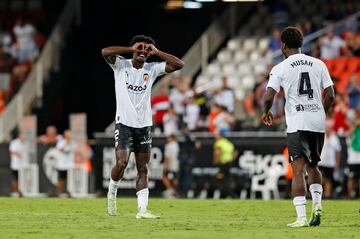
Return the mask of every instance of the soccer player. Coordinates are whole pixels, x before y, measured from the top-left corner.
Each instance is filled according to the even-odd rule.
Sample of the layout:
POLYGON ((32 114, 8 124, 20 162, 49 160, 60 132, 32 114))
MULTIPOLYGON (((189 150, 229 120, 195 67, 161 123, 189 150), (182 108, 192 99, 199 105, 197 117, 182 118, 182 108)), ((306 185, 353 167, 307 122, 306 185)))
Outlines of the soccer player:
POLYGON ((107 198, 107 210, 109 215, 116 215, 117 211, 116 202, 116 195, 120 180, 123 176, 131 152, 135 153, 137 172, 136 188, 137 194, 138 208, 137 219, 155 219, 160 217, 147 210, 149 192, 148 185, 148 170, 147 165, 150 159, 150 152, 152 139, 151 136, 152 116, 151 103, 151 88, 156 78, 164 74, 172 72, 181 69, 184 64, 181 60, 174 56, 157 49, 154 40, 150 37, 139 35, 133 38, 130 44, 130 47, 114 46, 102 49, 102 54, 106 61, 114 71, 116 99, 117 107, 116 111, 115 144, 116 164, 112 169, 107 198), (151 54, 165 60, 162 62, 147 63, 146 61, 151 54), (119 55, 132 53, 132 59, 125 59, 119 55))
POLYGON ((285 108, 285 112, 287 127, 287 143, 289 151, 289 160, 292 166, 294 175, 292 182, 292 189, 293 201, 297 214, 297 221, 286 226, 291 227, 319 226, 322 213, 322 208, 321 201, 323 189, 322 186, 322 176, 318 168, 318 163, 323 145, 324 139, 326 113, 332 105, 334 100, 334 93, 333 84, 325 64, 319 60, 301 53, 301 48, 303 40, 303 34, 298 28, 292 27, 286 27, 281 34, 281 49, 283 54, 286 59, 277 65, 273 67, 270 73, 267 88, 264 99, 264 109, 262 117, 264 124, 271 126, 273 122, 273 116, 270 110, 276 93, 280 92, 280 86, 284 89, 286 101, 285 108), (313 202, 311 218, 308 224, 306 216, 306 193, 305 170, 308 174, 308 182, 313 202))

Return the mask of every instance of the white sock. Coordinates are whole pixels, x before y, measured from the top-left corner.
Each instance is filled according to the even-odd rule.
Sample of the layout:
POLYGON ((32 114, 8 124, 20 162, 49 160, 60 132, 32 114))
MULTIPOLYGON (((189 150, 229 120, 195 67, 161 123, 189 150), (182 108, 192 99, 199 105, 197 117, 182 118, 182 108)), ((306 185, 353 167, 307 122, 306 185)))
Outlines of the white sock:
POLYGON ((137 197, 138 205, 138 212, 140 213, 144 213, 147 209, 149 194, 149 189, 147 188, 141 190, 136 193, 137 197))
POLYGON ((117 193, 117 190, 119 186, 120 180, 118 181, 114 181, 110 176, 110 180, 108 189, 108 193, 111 194, 111 195, 116 197, 117 193))
POLYGON ((294 197, 293 202, 294 205, 296 210, 297 216, 298 219, 302 219, 305 218, 306 220, 306 200, 305 196, 296 196, 298 197, 294 197))
POLYGON ((311 184, 309 188, 309 190, 311 193, 313 205, 313 209, 316 204, 320 204, 322 199, 323 188, 321 184, 311 184))

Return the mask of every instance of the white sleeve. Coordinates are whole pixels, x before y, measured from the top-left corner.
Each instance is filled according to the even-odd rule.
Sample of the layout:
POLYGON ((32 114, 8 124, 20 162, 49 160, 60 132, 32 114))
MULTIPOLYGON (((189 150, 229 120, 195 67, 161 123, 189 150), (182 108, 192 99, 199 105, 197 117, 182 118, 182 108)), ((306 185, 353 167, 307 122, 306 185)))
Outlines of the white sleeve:
POLYGON ((56 148, 59 150, 63 150, 64 146, 64 140, 59 140, 56 145, 56 148))
POLYGON ((338 137, 336 135, 334 138, 334 146, 336 151, 339 152, 341 151, 341 145, 338 137))
POLYGON ((12 141, 9 146, 10 153, 11 152, 16 152, 18 150, 17 147, 16 143, 13 141, 12 141))
POLYGON ((280 90, 281 84, 281 80, 278 68, 273 68, 269 74, 269 80, 267 86, 268 89, 269 87, 273 89, 278 93, 280 90))
POLYGON ((171 150, 169 145, 165 145, 164 152, 164 154, 165 158, 169 158, 171 155, 171 150))
POLYGON ((112 64, 107 61, 106 62, 110 65, 113 70, 115 70, 123 68, 125 65, 125 61, 127 60, 123 57, 119 55, 116 55, 116 59, 114 64, 112 64))
POLYGON ((166 62, 161 62, 159 63, 154 63, 153 68, 155 78, 160 76, 166 74, 165 67, 166 69, 166 62))
POLYGON ((322 62, 322 71, 321 80, 322 88, 325 89, 328 87, 333 85, 333 83, 330 76, 329 72, 325 64, 325 63, 322 62))

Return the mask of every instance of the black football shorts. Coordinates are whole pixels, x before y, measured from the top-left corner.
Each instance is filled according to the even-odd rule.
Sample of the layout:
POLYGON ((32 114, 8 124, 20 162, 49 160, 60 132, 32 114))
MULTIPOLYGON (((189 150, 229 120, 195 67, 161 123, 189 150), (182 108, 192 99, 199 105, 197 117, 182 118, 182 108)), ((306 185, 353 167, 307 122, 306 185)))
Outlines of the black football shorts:
POLYGON ((150 153, 151 149, 152 138, 151 135, 151 127, 135 128, 124 125, 118 122, 115 126, 115 146, 116 150, 123 149, 128 149, 132 152, 139 153, 150 153))
POLYGON ((325 134, 324 133, 308 131, 298 131, 296 132, 287 134, 287 142, 289 153, 289 162, 292 162, 298 158, 303 157, 308 163, 316 165, 321 159, 320 157, 324 142, 324 138, 325 134))

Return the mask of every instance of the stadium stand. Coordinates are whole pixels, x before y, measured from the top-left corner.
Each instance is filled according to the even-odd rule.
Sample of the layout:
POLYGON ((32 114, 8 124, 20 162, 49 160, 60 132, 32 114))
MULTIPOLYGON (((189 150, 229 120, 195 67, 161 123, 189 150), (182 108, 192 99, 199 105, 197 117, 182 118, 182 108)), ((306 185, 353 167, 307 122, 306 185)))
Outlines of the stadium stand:
POLYGON ((58 1, 55 5, 50 5, 41 0, 15 0, 11 1, 0 1, 0 43, 1 47, 0 56, 0 113, 4 110, 7 104, 17 92, 25 81, 39 53, 45 44, 47 35, 52 27, 60 9, 63 7, 63 1, 58 1))
MULTIPOLYGON (((236 97, 240 105, 244 106, 244 111, 239 106, 236 110, 241 112, 235 114, 242 120, 246 119, 247 115, 251 114, 252 107, 248 107, 251 100, 251 91, 255 91, 260 82, 256 80, 263 74, 267 74, 269 67, 278 62, 282 59, 279 49, 279 35, 276 31, 286 25, 293 25, 298 26, 303 29, 305 37, 318 30, 327 26, 337 20, 341 20, 343 16, 356 13, 360 8, 360 4, 355 2, 345 3, 341 1, 334 1, 335 7, 330 7, 327 4, 323 5, 321 1, 316 1, 311 8, 307 7, 311 1, 303 1, 299 4, 298 2, 289 0, 281 3, 271 4, 259 4, 257 7, 257 14, 252 15, 249 19, 247 24, 244 24, 239 30, 237 36, 230 38, 225 47, 220 50, 215 58, 206 68, 202 70, 196 80, 196 87, 211 89, 220 87, 225 76, 228 80, 228 84, 230 88, 234 89, 236 97), (317 15, 313 14, 316 9, 321 9, 317 15)), ((336 29, 342 37, 344 44, 341 50, 341 57, 336 59, 324 59, 335 82, 337 91, 343 92, 349 81, 350 77, 353 73, 359 74, 360 64, 359 59, 356 55, 359 50, 359 43, 355 43, 360 39, 356 22, 348 21, 346 25, 336 29), (355 42, 351 47, 346 43, 355 42), (349 35, 349 39, 344 36, 349 35), (350 52, 346 50, 351 48, 350 52)), ((303 51, 318 57, 322 57, 316 50, 321 47, 321 39, 324 37, 319 37, 314 40, 304 45, 303 51)))

